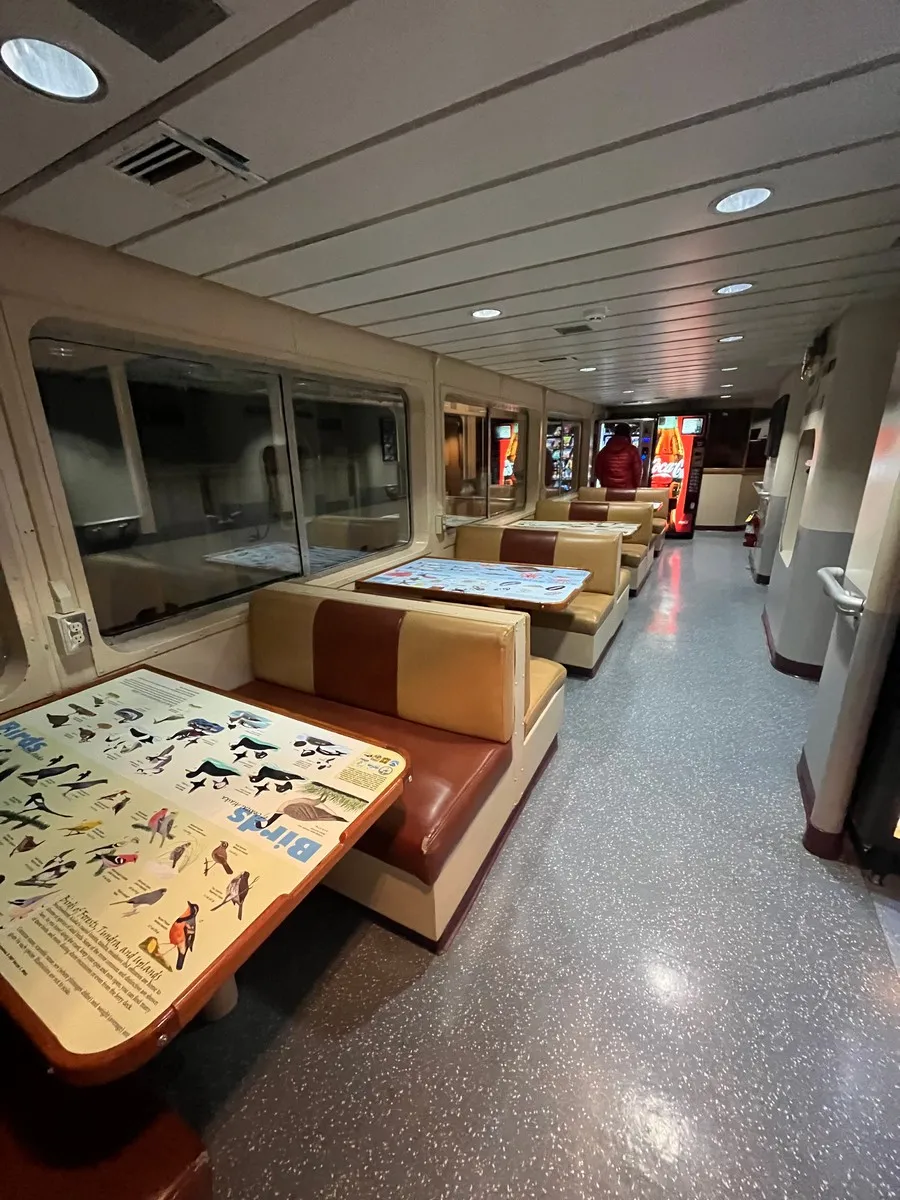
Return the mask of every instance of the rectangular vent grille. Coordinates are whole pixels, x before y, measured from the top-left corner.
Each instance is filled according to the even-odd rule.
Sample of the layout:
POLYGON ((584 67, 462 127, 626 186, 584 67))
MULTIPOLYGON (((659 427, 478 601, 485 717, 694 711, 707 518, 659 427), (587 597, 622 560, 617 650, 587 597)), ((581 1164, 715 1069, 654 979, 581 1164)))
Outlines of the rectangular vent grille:
POLYGON ((557 327, 556 332, 563 336, 569 336, 577 334, 590 333, 592 327, 584 322, 579 324, 557 327))
POLYGON ((163 122, 159 122, 117 146, 106 159, 107 165, 119 174, 142 184, 165 192, 190 209, 202 208, 259 186, 267 181, 249 170, 247 159, 214 139, 198 139, 163 122))
POLYGON ((541 364, 547 364, 571 362, 577 361, 575 357, 571 355, 558 355, 560 356, 555 356, 537 359, 537 362, 541 364))
POLYGON ((214 0, 111 0, 71 0, 74 6, 156 61, 164 61, 224 21, 230 14, 214 0))

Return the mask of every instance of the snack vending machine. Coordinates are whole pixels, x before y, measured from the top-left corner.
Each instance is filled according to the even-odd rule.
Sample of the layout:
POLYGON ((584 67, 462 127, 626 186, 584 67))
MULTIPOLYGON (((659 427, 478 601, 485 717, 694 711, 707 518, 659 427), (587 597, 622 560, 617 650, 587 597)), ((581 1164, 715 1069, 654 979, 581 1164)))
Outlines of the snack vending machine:
POLYGON ((567 492, 577 487, 578 458, 581 427, 579 423, 556 420, 550 420, 547 427, 546 449, 545 486, 548 491, 567 492))
POLYGON ((650 486, 654 488, 667 488, 675 502, 669 517, 668 537, 692 538, 702 479, 705 450, 705 432, 706 418, 701 416, 665 416, 658 419, 658 430, 651 471, 650 486))

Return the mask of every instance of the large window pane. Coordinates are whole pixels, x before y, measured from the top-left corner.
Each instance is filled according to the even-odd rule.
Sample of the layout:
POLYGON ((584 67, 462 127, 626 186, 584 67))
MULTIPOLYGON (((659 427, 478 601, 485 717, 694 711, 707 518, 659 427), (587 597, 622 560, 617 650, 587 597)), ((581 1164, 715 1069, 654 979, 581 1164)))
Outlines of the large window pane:
POLYGON ((446 405, 444 413, 445 523, 451 526, 482 519, 487 516, 486 424, 487 410, 461 404, 446 405))
POLYGON ((411 532, 405 395, 402 391, 317 377, 295 376, 292 383, 293 416, 310 570, 318 572, 410 541, 411 532))
POLYGON ((107 635, 121 633, 301 572, 300 556, 281 410, 280 382, 277 374, 214 361, 196 361, 36 336, 31 343, 34 366, 100 631, 107 635))
POLYGON ((496 516, 524 508, 526 497, 526 474, 528 431, 528 414, 521 410, 506 413, 492 410, 490 418, 490 473, 489 516, 496 516))

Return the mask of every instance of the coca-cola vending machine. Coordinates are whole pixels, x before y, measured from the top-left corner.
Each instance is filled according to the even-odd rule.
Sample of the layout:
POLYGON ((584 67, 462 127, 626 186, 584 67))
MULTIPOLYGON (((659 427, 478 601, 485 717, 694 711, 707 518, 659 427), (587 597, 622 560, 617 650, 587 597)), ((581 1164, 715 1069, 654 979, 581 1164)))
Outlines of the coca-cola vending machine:
POLYGON ((705 432, 706 418, 702 416, 661 416, 658 421, 658 431, 651 471, 650 487, 667 488, 675 504, 671 507, 667 537, 692 538, 701 485, 705 450, 705 432))

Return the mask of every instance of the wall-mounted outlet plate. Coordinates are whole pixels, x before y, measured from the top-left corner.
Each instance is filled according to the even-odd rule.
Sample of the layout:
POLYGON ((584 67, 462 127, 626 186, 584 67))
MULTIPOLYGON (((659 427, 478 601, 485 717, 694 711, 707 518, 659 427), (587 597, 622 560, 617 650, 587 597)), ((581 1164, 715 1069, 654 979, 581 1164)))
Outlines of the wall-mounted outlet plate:
POLYGON ((64 656, 71 656, 78 653, 90 644, 90 634, 86 615, 82 610, 73 612, 48 614, 48 619, 57 649, 64 656))

